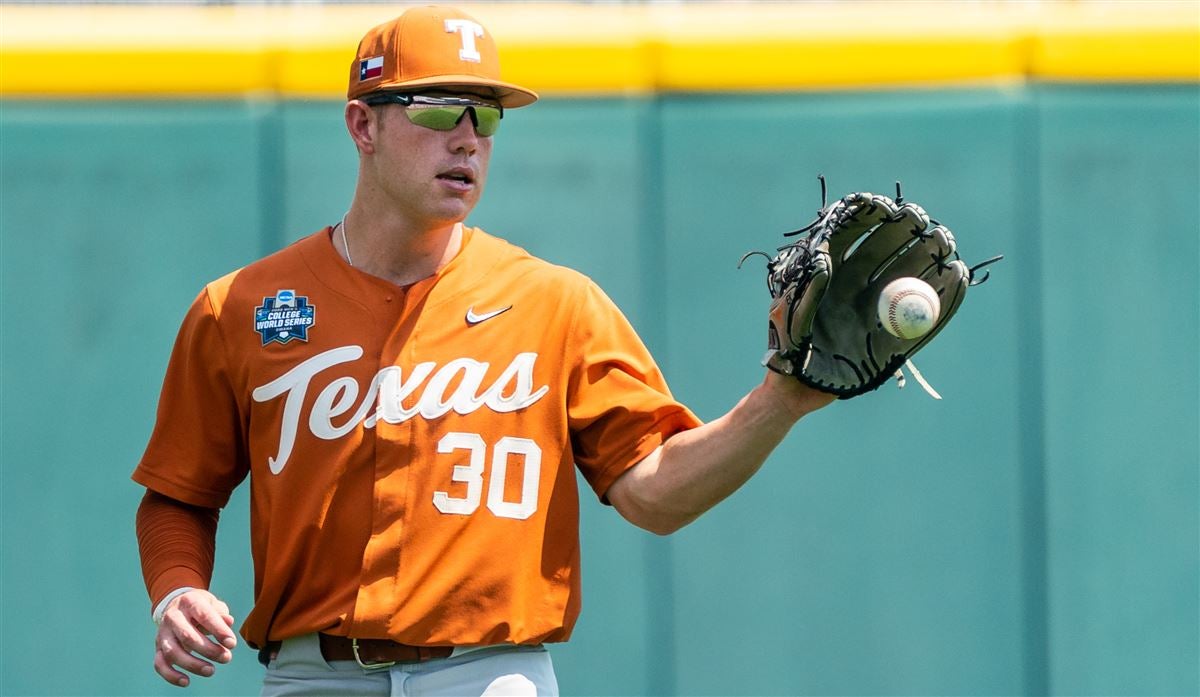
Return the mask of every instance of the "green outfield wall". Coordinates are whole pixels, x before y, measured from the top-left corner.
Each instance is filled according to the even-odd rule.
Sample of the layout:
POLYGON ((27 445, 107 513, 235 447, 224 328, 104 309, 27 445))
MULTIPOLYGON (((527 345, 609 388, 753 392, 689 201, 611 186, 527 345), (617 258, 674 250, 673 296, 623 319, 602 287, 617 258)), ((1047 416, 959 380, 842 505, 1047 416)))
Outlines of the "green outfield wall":
MULTIPOLYGON (((656 355, 675 393, 705 418, 717 417, 760 380, 767 296, 758 259, 737 267, 745 251, 771 249, 819 208, 818 172, 835 195, 862 188, 891 194, 895 182, 954 231, 968 262, 1007 255, 917 363, 945 399, 936 403, 914 386, 838 403, 800 423, 750 484, 670 539, 639 532, 589 496, 583 497, 584 611, 573 640, 552 650, 565 695, 1198 695, 1200 682, 1200 6, 1190 0, 1138 3, 805 3, 754 5, 478 5, 468 8, 498 34, 507 78, 544 92, 537 106, 508 113, 496 141, 488 190, 470 222, 595 278, 627 313, 656 355)), ((362 28, 396 14, 392 7, 0 7, 0 695, 181 695, 152 672, 152 628, 132 528, 141 490, 128 479, 149 435, 169 350, 187 305, 205 282, 341 218, 352 195, 357 157, 341 123, 343 79, 362 28)), ((222 514, 214 587, 243 618, 252 603, 245 487, 222 514)), ((195 695, 257 695, 262 671, 244 646, 231 666, 187 689, 195 695)))
MULTIPOLYGON (((917 361, 944 401, 889 385, 867 397, 837 404, 799 424, 757 477, 722 506, 670 539, 641 533, 589 498, 584 514, 585 610, 574 640, 553 652, 566 694, 1187 695, 1198 691, 1198 325, 1200 321, 1200 96, 1193 85, 1031 86, 900 92, 871 91, 546 100, 508 116, 497 139, 488 193, 470 221, 596 278, 623 307, 656 353, 676 393, 707 419, 719 415, 760 379, 766 293, 757 261, 738 272, 737 259, 807 221, 819 205, 818 172, 836 193, 862 188, 891 192, 894 180, 955 231, 969 262, 1004 253, 987 284, 973 290, 954 324, 917 361)), ((175 694, 151 672, 152 627, 138 566, 132 516, 142 491, 127 478, 148 437, 167 355, 182 314, 202 283, 341 217, 352 192, 356 157, 340 123, 340 102, 246 100, 81 102, 11 100, 0 103, 3 429, 2 689, 4 694, 175 694)), ((245 490, 222 515, 215 584, 241 618, 251 605, 245 490)), ((242 649, 233 665, 188 689, 195 694, 256 694, 260 672, 251 651, 242 649)))

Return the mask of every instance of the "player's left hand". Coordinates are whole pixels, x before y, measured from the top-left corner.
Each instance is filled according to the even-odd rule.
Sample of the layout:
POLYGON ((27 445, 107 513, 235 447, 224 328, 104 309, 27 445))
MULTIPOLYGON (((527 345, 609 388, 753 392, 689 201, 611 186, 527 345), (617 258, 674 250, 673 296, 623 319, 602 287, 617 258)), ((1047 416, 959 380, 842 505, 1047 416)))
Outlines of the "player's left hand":
POLYGON ((768 325, 768 351, 762 363, 773 371, 843 399, 869 392, 895 376, 903 385, 900 367, 906 364, 916 378, 926 386, 909 360, 947 325, 964 300, 968 287, 984 282, 988 274, 977 275, 979 269, 1003 257, 996 257, 970 267, 959 258, 956 241, 949 229, 929 217, 922 207, 903 200, 898 183, 896 199, 865 192, 852 193, 827 206, 822 178, 822 207, 813 223, 788 235, 804 235, 781 248, 767 263, 768 286, 772 296, 768 325), (918 285, 940 300, 940 314, 934 308, 932 321, 918 333, 907 333, 880 320, 880 299, 897 279, 918 285))
POLYGON ((216 669, 210 661, 225 664, 232 659, 232 650, 238 643, 232 628, 234 620, 227 605, 207 590, 193 589, 171 601, 163 615, 156 637, 155 670, 164 680, 180 687, 186 687, 190 681, 189 677, 177 668, 206 677, 212 676, 216 669))

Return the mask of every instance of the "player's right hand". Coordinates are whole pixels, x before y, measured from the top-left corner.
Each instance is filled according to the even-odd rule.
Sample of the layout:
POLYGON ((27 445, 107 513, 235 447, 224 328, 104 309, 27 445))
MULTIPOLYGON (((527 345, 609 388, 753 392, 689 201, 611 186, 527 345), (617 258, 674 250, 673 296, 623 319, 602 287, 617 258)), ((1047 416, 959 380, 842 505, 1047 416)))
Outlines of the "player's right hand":
POLYGON ((224 664, 232 659, 232 650, 238 643, 232 628, 235 621, 226 604, 208 591, 196 589, 187 592, 172 600, 165 611, 157 633, 154 666, 157 673, 169 683, 185 688, 191 680, 181 669, 200 676, 209 677, 216 671, 211 661, 224 664))

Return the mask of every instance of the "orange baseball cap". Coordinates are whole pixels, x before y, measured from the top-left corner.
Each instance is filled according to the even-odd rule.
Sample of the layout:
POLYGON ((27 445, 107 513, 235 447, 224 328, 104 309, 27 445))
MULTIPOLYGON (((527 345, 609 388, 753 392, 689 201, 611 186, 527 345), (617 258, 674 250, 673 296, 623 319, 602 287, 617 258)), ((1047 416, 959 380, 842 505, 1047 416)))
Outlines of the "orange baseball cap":
POLYGON ((537 100, 539 95, 530 90, 501 80, 497 49, 491 34, 478 22, 463 12, 448 7, 428 6, 408 9, 397 18, 370 29, 360 42, 350 73, 348 99, 356 99, 371 93, 385 91, 408 91, 429 87, 485 87, 492 91, 503 107, 510 108, 525 106, 537 100))

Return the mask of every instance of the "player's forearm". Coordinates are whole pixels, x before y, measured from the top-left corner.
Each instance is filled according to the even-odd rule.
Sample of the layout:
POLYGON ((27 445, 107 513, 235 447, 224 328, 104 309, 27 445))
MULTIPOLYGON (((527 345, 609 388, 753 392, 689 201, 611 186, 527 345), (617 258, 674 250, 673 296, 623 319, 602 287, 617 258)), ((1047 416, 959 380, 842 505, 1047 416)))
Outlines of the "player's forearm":
POLYGON ((802 416, 830 402, 832 397, 802 387, 792 379, 769 373, 766 379, 723 416, 697 428, 677 434, 616 482, 610 491, 609 498, 623 515, 633 523, 658 534, 668 534, 688 524, 734 492, 759 470, 766 459, 802 416))
POLYGON ((219 510, 192 506, 148 490, 138 509, 136 526, 143 576, 153 606, 174 589, 186 586, 207 588, 211 578, 215 548, 215 536, 219 510))

